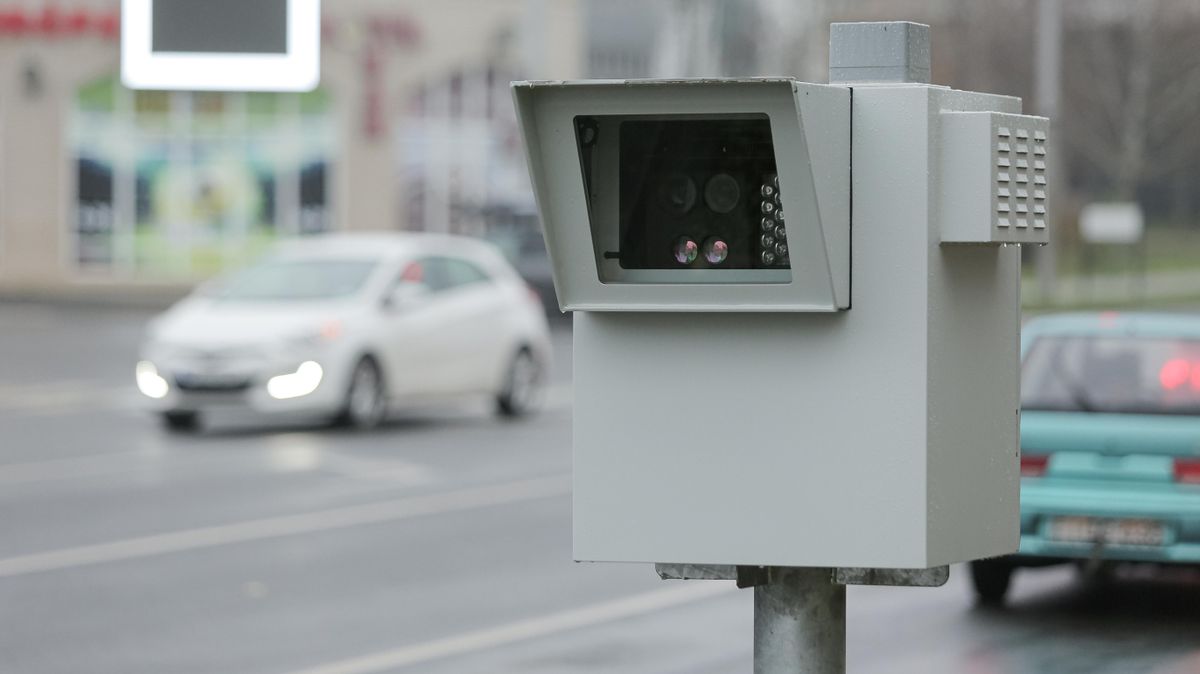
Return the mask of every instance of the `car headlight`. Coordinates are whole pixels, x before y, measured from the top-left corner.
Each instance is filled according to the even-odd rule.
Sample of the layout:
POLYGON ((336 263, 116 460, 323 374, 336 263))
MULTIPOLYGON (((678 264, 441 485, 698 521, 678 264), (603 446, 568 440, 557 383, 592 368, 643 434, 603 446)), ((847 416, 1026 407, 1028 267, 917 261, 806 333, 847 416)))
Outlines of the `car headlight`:
POLYGON ((267 381, 267 391, 270 396, 276 399, 282 400, 298 398, 311 394, 317 389, 323 379, 323 369, 320 364, 314 361, 306 361, 299 366, 295 372, 274 377, 267 381))
POLYGON ((137 387, 141 393, 153 399, 164 399, 170 390, 169 382, 159 374, 156 366, 151 361, 140 361, 135 368, 137 387))

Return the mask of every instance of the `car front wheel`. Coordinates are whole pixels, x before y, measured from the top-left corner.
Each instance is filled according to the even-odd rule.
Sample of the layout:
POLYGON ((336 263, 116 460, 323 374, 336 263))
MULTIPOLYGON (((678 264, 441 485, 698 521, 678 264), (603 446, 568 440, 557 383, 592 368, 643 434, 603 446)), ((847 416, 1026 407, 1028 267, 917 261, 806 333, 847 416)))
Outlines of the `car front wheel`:
POLYGON ((374 360, 368 357, 360 360, 355 367, 341 412, 335 420, 336 424, 361 429, 368 429, 376 427, 383 421, 386 414, 386 395, 383 379, 379 369, 374 360))
POLYGON ((528 349, 523 349, 514 356, 507 373, 503 390, 497 395, 497 410, 500 415, 513 418, 525 415, 534 409, 540 396, 542 384, 542 368, 538 361, 528 349))
POLYGON ((1011 579, 1015 569, 1012 563, 1003 559, 976 560, 970 565, 972 584, 980 604, 987 606, 998 606, 1002 605, 1011 583, 1011 579))

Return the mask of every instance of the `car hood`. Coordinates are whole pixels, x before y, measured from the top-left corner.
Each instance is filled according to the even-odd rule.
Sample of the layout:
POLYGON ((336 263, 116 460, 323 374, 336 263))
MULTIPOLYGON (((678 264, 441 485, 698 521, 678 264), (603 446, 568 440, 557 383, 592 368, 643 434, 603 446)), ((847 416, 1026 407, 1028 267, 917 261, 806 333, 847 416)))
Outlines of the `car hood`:
POLYGON ((202 348, 210 348, 254 344, 266 344, 292 339, 299 339, 318 334, 322 326, 332 321, 344 319, 349 312, 345 306, 331 303, 283 302, 228 302, 203 299, 190 299, 182 302, 153 322, 148 332, 148 338, 152 343, 202 348))
POLYGON ((1185 456, 1200 454, 1200 416, 1170 415, 1110 414, 1069 412, 1030 411, 1022 411, 1021 428, 1021 443, 1024 451, 1034 453, 1075 452, 1090 452, 1114 456, 1134 454, 1147 454, 1185 456))

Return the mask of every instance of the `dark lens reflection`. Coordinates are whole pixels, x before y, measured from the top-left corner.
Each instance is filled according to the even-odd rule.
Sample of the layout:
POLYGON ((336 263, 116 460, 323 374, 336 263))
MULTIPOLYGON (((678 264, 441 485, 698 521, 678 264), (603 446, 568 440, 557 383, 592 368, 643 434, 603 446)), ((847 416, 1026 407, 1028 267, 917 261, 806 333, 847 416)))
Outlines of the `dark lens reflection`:
POLYGON ((693 240, 687 237, 683 237, 676 242, 673 251, 673 255, 676 261, 682 265, 691 265, 698 258, 699 252, 699 245, 693 240))
POLYGON ((661 199, 667 211, 677 215, 684 215, 691 211, 697 201, 698 191, 695 181, 684 173, 671 173, 665 179, 661 189, 661 199))
POLYGON ((720 214, 726 214, 732 212, 737 206, 740 199, 740 188, 736 179, 728 174, 722 173, 714 176, 708 181, 705 190, 705 197, 706 203, 711 210, 720 214))

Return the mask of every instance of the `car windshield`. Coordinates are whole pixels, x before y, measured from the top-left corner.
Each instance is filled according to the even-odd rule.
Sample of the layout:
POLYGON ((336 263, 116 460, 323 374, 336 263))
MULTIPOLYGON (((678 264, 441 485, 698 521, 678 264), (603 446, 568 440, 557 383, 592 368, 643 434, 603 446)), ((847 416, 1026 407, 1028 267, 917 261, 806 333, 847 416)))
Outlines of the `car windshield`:
POLYGON ((1038 338, 1030 347, 1022 367, 1021 401, 1023 409, 1029 410, 1141 414, 1200 415, 1200 340, 1119 336, 1054 336, 1038 338))
POLYGON ((208 295, 215 299, 225 301, 288 301, 337 299, 351 295, 360 290, 378 264, 378 260, 366 259, 272 259, 244 269, 218 284, 208 295))

